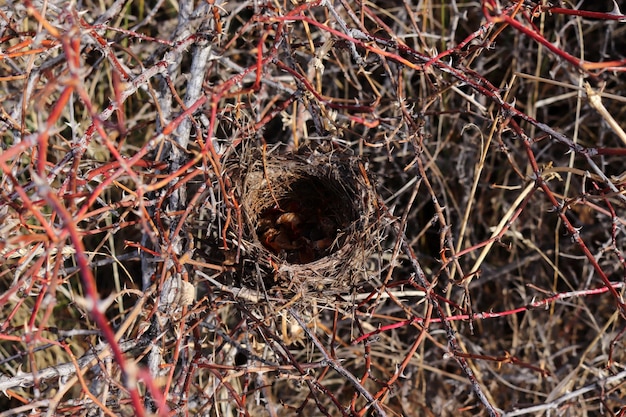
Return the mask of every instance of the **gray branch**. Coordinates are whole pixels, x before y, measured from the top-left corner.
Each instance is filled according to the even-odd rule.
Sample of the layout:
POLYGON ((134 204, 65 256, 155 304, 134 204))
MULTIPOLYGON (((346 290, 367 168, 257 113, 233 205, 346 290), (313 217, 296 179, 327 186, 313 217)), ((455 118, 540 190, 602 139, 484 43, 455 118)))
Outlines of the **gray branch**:
MULTIPOLYGON (((43 381, 58 378, 67 378, 73 376, 79 371, 86 367, 99 356, 102 358, 112 355, 109 345, 101 345, 91 352, 85 354, 77 360, 78 368, 72 362, 57 365, 42 369, 35 372, 25 373, 14 376, 0 375, 0 392, 5 392, 10 389, 18 387, 26 388, 34 384, 35 378, 39 381, 43 381)), ((129 340, 119 344, 120 350, 125 353, 136 348, 140 348, 144 345, 135 340, 129 340)))

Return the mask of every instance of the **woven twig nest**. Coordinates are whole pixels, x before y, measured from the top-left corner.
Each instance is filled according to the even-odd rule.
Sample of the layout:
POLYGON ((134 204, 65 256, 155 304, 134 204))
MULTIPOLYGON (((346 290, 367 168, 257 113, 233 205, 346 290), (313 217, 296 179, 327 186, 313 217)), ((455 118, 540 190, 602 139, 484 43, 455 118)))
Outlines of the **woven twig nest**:
POLYGON ((356 158, 348 158, 332 155, 316 154, 264 155, 259 151, 252 151, 243 171, 239 175, 240 201, 245 222, 244 235, 252 245, 247 257, 271 273, 276 284, 297 291, 314 289, 319 291, 346 292, 365 279, 365 265, 375 242, 376 230, 376 203, 375 194, 363 167, 356 158))

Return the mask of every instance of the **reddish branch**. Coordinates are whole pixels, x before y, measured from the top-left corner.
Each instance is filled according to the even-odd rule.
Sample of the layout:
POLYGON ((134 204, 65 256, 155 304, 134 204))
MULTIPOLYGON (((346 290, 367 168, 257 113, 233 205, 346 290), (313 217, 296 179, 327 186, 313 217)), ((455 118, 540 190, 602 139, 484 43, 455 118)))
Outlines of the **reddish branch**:
MULTIPOLYGON (((352 343, 357 344, 384 332, 409 325, 418 324, 422 327, 427 320, 430 323, 440 323, 444 321, 483 320, 503 317, 545 307, 557 301, 575 297, 579 297, 602 294, 609 292, 609 288, 603 286, 598 288, 576 291, 562 292, 541 300, 534 301, 524 306, 513 309, 500 312, 483 312, 479 313, 451 315, 437 318, 428 318, 417 317, 382 326, 378 329, 364 334, 355 339, 352 343)), ((613 290, 624 288, 624 283, 610 283, 613 290)))

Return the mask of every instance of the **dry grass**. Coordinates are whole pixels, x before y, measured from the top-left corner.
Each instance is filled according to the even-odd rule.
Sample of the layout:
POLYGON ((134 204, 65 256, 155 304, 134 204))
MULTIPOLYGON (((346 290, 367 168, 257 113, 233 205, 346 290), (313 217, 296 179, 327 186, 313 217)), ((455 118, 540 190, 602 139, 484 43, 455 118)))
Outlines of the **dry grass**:
POLYGON ((626 136, 623 132, 626 58, 625 18, 608 2, 582 2, 577 12, 570 3, 429 1, 330 2, 112 1, 6 1, 0 3, 0 398, 0 416, 25 415, 388 416, 626 415, 625 316, 626 136), (268 243, 267 231, 297 234, 298 243, 268 243))

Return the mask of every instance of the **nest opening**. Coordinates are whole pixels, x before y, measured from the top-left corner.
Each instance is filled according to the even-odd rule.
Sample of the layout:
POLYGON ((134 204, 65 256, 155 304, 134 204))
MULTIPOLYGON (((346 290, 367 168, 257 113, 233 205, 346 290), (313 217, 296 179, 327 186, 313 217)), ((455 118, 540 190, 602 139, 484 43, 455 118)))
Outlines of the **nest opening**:
POLYGON ((345 243, 345 229, 356 220, 353 200, 343 187, 333 178, 316 176, 308 173, 301 173, 302 176, 283 182, 272 182, 272 188, 257 196, 261 199, 254 204, 258 208, 253 215, 255 219, 255 232, 261 244, 268 250, 291 264, 307 264, 321 259, 333 253, 345 243))

